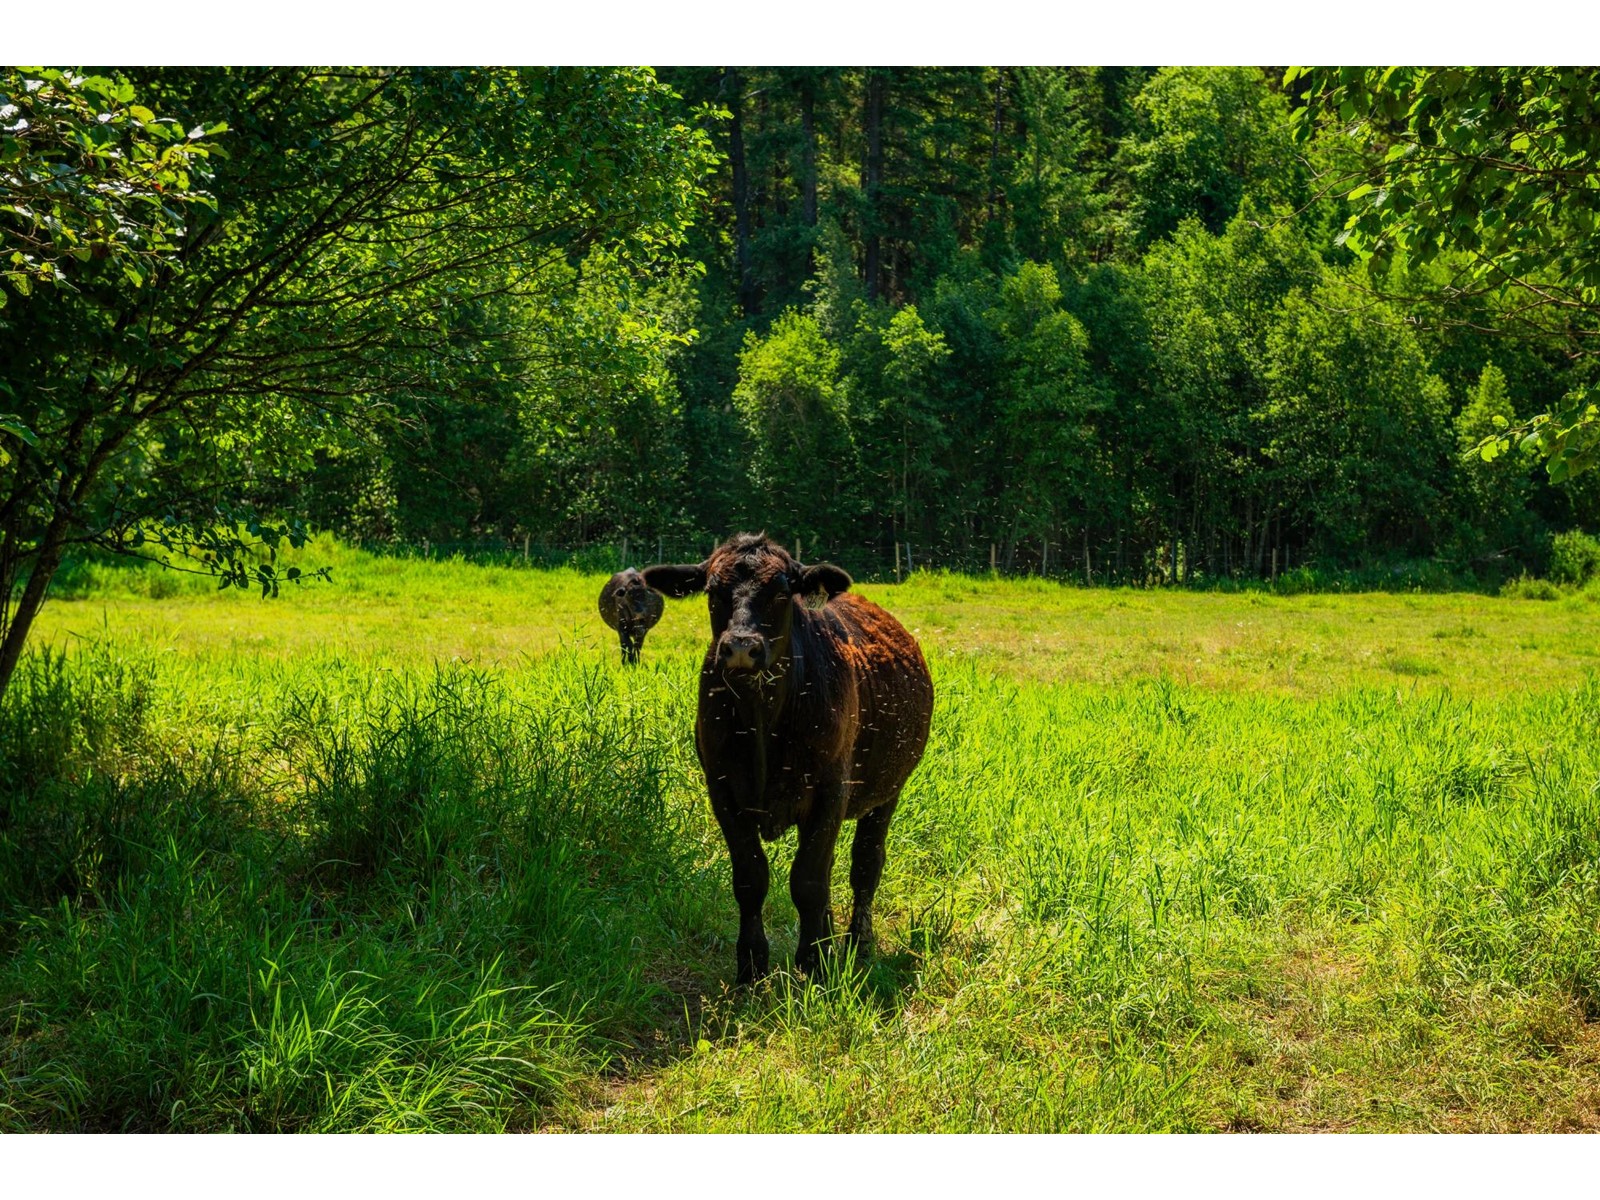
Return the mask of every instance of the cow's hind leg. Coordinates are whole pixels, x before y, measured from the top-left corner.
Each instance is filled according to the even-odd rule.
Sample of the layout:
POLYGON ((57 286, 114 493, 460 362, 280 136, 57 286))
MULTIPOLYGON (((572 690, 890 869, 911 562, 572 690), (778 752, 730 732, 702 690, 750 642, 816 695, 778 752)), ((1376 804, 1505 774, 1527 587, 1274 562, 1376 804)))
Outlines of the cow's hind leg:
POLYGON ((860 952, 869 949, 873 942, 872 905, 885 863, 887 832, 898 800, 871 809, 858 819, 852 845, 850 878, 853 895, 852 915, 849 930, 850 941, 860 952))
POLYGON ((833 931, 830 883, 836 843, 842 820, 843 803, 827 804, 819 802, 811 819, 800 826, 797 849, 791 873, 790 886, 791 896, 799 916, 800 928, 796 959, 796 966, 809 977, 819 979, 824 975, 823 944, 831 939, 833 931))

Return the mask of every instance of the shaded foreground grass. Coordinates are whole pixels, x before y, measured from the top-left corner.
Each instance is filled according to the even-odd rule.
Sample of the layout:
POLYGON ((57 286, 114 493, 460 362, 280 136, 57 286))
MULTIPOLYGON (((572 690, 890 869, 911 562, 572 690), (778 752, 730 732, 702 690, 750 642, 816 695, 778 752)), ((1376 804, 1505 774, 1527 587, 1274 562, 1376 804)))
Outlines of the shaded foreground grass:
MULTIPOLYGON (((378 632, 316 649, 297 639, 332 597, 231 609, 263 643, 250 648, 217 632, 229 602, 182 594, 168 601, 179 636, 137 639, 121 625, 138 602, 105 588, 53 620, 105 619, 101 635, 30 659, 0 721, 0 1129, 1578 1129, 1600 1124, 1600 681, 1494 636, 1507 671, 1468 679, 1478 635, 1394 642, 1440 665, 1430 674, 1359 664, 1339 687, 1290 685, 1229 662, 1206 684, 1148 671, 1085 678, 1096 650, 1079 631, 1044 630, 1032 659, 1012 655, 999 631, 1097 595, 940 579, 874 593, 924 632, 938 691, 933 740, 895 819, 880 904, 880 955, 816 989, 779 975, 751 995, 730 991, 734 921, 721 848, 688 743, 701 609, 678 605, 633 672, 580 624, 599 580, 534 572, 484 589, 543 589, 546 607, 528 618, 550 636, 490 665, 430 664, 425 648, 378 632)), ((1592 608, 1449 595, 1384 613, 1432 629, 1502 630, 1524 611, 1582 628, 1592 608)), ((1290 601, 1104 593, 1181 642, 1207 622, 1290 601)), ((1371 637, 1362 597, 1345 597, 1315 618, 1332 656, 1371 637)), ((793 914, 780 885, 771 900, 775 963, 792 955, 793 914)), ((494 607, 444 567, 432 581, 450 605, 494 607)), ((368 605, 373 627, 415 619, 402 592, 368 605)), ((515 644, 516 603, 484 619, 515 644)), ((1102 637, 1104 653, 1138 650, 1126 631, 1102 637)), ((793 834, 773 854, 786 870, 793 834)))

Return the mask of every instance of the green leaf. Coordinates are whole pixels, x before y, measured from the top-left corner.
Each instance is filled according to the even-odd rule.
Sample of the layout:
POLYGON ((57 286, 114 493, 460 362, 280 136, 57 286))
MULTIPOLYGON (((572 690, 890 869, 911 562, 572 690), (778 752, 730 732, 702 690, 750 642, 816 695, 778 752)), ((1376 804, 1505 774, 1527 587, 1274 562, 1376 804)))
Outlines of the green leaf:
POLYGON ((39 442, 37 437, 22 421, 20 417, 14 414, 0 414, 0 431, 14 436, 34 449, 39 449, 39 442))

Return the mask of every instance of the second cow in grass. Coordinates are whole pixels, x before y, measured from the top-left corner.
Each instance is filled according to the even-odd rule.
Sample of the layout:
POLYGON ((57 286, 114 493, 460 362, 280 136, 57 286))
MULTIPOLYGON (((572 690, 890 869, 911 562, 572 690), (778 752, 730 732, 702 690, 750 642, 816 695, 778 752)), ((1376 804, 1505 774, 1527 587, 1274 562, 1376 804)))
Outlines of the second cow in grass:
POLYGON ((648 587, 637 569, 629 568, 612 576, 603 587, 599 600, 599 612, 606 624, 618 633, 624 664, 637 664, 646 635, 659 620, 664 610, 663 597, 648 587))
POLYGON ((647 567, 642 576, 651 588, 675 599, 704 591, 708 598, 712 639, 700 673, 696 745, 713 809, 729 849, 740 927, 736 953, 738 982, 747 984, 768 971, 769 947, 761 915, 770 880, 764 845, 797 826, 798 842, 789 888, 800 919, 797 967, 813 977, 823 970, 822 946, 832 935, 830 880, 837 839, 845 820, 857 820, 849 872, 854 901, 848 937, 863 948, 872 942, 871 906, 885 862, 885 838, 903 786, 924 752, 934 699, 931 678, 917 642, 895 618, 878 606, 850 592, 851 578, 834 564, 804 565, 764 535, 740 534, 718 547, 704 563, 647 567))

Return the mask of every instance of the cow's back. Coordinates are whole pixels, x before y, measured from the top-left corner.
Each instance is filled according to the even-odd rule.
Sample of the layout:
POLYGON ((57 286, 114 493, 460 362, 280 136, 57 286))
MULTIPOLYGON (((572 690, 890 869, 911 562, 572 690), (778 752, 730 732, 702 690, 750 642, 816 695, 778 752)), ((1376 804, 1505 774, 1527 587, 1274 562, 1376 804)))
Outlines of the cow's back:
POLYGON ((852 818, 896 797, 924 752, 930 726, 933 702, 932 679, 917 641, 894 616, 869 600, 849 591, 831 599, 821 611, 805 613, 806 630, 829 671, 839 673, 832 686, 818 690, 831 704, 848 710, 807 714, 813 722, 844 721, 854 740, 840 748, 848 757, 849 802, 846 816, 852 818))

